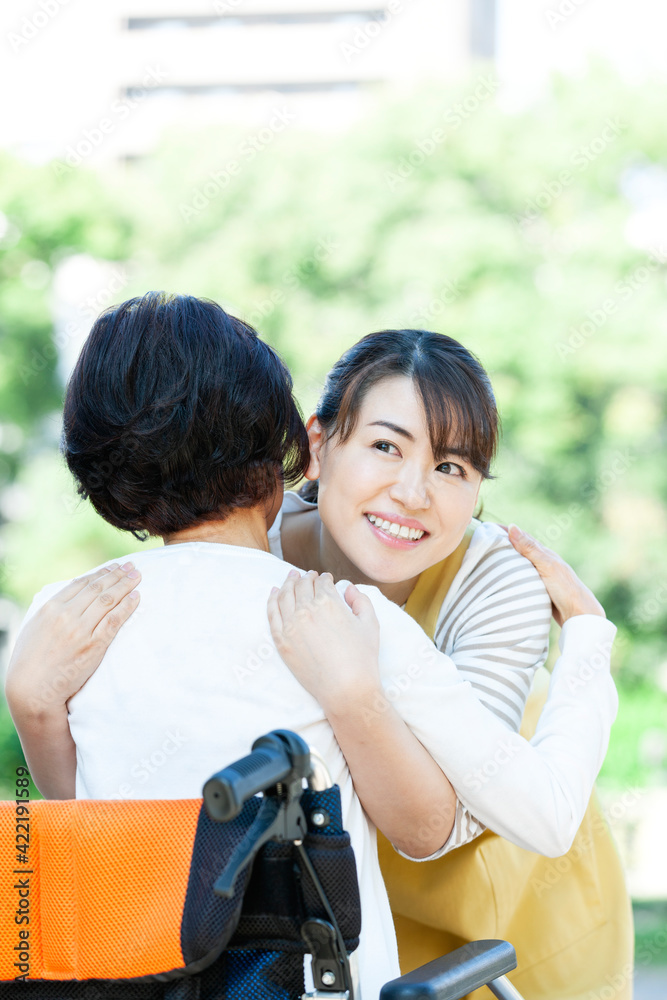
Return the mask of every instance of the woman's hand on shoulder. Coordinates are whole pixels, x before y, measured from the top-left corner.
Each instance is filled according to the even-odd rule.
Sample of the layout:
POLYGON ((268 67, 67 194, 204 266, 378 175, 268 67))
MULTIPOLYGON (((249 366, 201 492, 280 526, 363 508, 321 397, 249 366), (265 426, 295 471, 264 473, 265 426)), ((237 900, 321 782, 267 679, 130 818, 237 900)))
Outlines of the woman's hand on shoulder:
POLYGON ((552 601, 553 616, 558 625, 562 626, 567 619, 578 615, 590 614, 606 617, 603 607, 592 592, 580 579, 571 567, 560 556, 514 525, 510 525, 508 532, 510 540, 515 549, 533 564, 540 576, 552 601))
POLYGON ((272 589, 268 602, 268 615, 272 636, 278 652, 297 680, 327 709, 334 709, 352 694, 368 694, 381 690, 378 660, 379 654, 379 624, 370 599, 350 583, 344 600, 336 589, 331 574, 311 571, 302 576, 293 569, 281 587, 272 589))
POLYGON ((139 595, 135 588, 141 576, 130 562, 121 567, 114 565, 72 581, 46 602, 25 624, 19 634, 7 671, 6 694, 12 716, 16 713, 38 718, 62 710, 67 700, 75 694, 96 670, 113 638, 138 606, 139 595))

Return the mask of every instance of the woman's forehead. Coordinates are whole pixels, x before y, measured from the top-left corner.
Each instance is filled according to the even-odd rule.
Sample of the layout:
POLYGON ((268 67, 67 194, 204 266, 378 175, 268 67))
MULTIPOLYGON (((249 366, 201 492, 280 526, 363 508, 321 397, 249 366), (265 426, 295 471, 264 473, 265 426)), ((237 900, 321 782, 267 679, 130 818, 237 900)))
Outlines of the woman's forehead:
POLYGON ((437 453, 436 458, 446 455, 458 455, 464 458, 468 456, 469 450, 465 445, 465 436, 461 431, 461 417, 449 400, 443 397, 434 426, 430 427, 427 413, 418 383, 408 376, 396 376, 383 379, 370 389, 362 403, 360 411, 359 428, 384 428, 408 441, 419 442, 426 438, 437 453))
POLYGON ((426 416, 421 395, 416 381, 409 376, 401 375, 387 376, 371 386, 366 392, 362 400, 360 409, 362 417, 381 410, 387 414, 396 416, 402 414, 426 425, 426 416))

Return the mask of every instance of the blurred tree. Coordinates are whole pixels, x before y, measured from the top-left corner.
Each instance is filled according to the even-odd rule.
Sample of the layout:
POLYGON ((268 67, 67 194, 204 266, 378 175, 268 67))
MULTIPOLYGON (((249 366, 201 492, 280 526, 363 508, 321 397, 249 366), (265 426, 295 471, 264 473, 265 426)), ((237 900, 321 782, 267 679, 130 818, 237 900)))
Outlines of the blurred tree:
MULTIPOLYGON (((1 297, 4 371, 0 401, 22 431, 37 434, 40 417, 58 405, 52 359, 38 380, 22 381, 21 370, 48 342, 50 323, 46 291, 28 287, 43 278, 55 255, 72 246, 106 258, 133 257, 134 282, 121 297, 156 287, 210 296, 249 321, 280 350, 292 369, 304 409, 313 407, 326 370, 345 348, 373 328, 414 326, 449 333, 477 353, 493 377, 503 417, 504 440, 493 481, 484 490, 486 518, 517 522, 562 553, 594 588, 621 632, 617 662, 624 685, 636 684, 639 693, 667 687, 667 579, 664 572, 667 482, 665 461, 667 360, 663 329, 667 252, 667 135, 663 128, 664 86, 633 89, 599 66, 586 80, 554 80, 551 93, 533 108, 509 114, 496 99, 496 84, 486 70, 449 93, 431 87, 408 98, 379 95, 371 114, 349 132, 316 134, 292 124, 253 154, 245 132, 224 128, 167 136, 160 150, 119 177, 55 179, 4 160, 7 228, 1 297)), ((135 540, 106 530, 74 504, 52 467, 29 461, 18 476, 27 491, 46 484, 34 503, 45 512, 39 533, 29 542, 32 518, 6 526, 3 537, 15 569, 10 591, 25 603, 41 581, 64 577, 102 559, 137 548, 135 540)), ((6 478, 15 473, 19 460, 7 458, 6 478)))
MULTIPOLYGON (((35 527, 44 523, 40 500, 47 500, 41 479, 34 476, 32 492, 22 487, 22 479, 48 454, 53 465, 58 433, 62 388, 57 374, 58 346, 54 341, 51 302, 53 273, 60 260, 81 252, 105 259, 124 259, 132 227, 119 199, 115 198, 100 178, 89 172, 33 167, 0 152, 0 379, 0 524, 5 526, 0 590, 25 602, 38 580, 43 584, 58 561, 48 551, 59 534, 60 524, 54 524, 54 533, 43 537, 41 548, 26 543, 36 536, 35 527), (15 528, 23 528, 18 549, 13 552, 10 539, 15 528)), ((11 768, 22 762, 19 745, 4 703, 0 715, 0 756, 11 768)), ((0 635, 13 623, 0 614, 0 635)), ((69 558, 83 536, 70 537, 69 558)), ((66 562, 57 569, 69 568, 66 562)))
POLYGON ((667 239, 667 138, 660 127, 665 87, 653 85, 634 90, 600 67, 585 80, 554 80, 551 94, 538 106, 521 113, 504 113, 494 98, 495 82, 484 73, 453 92, 426 91, 398 101, 385 97, 360 127, 344 135, 316 135, 293 126, 244 163, 242 136, 232 131, 174 138, 138 171, 137 181, 145 190, 136 219, 139 244, 154 248, 143 282, 211 295, 247 318, 281 351, 292 368, 305 408, 312 407, 327 368, 346 347, 372 328, 423 326, 451 334, 478 353, 494 379, 504 423, 504 443, 497 465, 498 479, 485 490, 487 516, 520 522, 576 565, 632 642, 623 645, 618 657, 625 681, 657 676, 666 659, 667 583, 664 578, 667 464, 656 459, 665 443, 667 366, 663 332, 667 239), (235 158, 241 162, 238 174, 229 178, 223 168, 235 158))

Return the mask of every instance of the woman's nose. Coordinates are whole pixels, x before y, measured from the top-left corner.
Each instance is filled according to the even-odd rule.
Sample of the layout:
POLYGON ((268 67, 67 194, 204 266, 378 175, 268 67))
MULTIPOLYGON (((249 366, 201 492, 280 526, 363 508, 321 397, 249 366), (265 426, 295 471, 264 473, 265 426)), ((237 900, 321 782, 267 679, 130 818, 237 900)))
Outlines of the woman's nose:
POLYGON ((393 483, 389 490, 390 497, 394 502, 398 503, 406 510, 414 511, 426 509, 430 504, 428 488, 425 478, 417 473, 403 475, 393 483))

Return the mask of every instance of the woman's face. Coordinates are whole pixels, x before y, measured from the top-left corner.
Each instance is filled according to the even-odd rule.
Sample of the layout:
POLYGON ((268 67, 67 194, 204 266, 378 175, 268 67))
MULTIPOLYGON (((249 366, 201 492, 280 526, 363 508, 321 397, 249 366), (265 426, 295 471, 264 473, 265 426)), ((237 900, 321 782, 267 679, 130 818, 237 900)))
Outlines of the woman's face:
POLYGON ((444 455, 433 455, 421 398, 410 377, 388 377, 369 390, 360 409, 355 429, 342 445, 337 434, 324 443, 318 421, 309 422, 312 460, 308 478, 319 478, 319 510, 322 524, 344 556, 367 578, 381 584, 410 580, 451 553, 458 545, 473 515, 482 478, 466 459, 454 451, 444 455))

